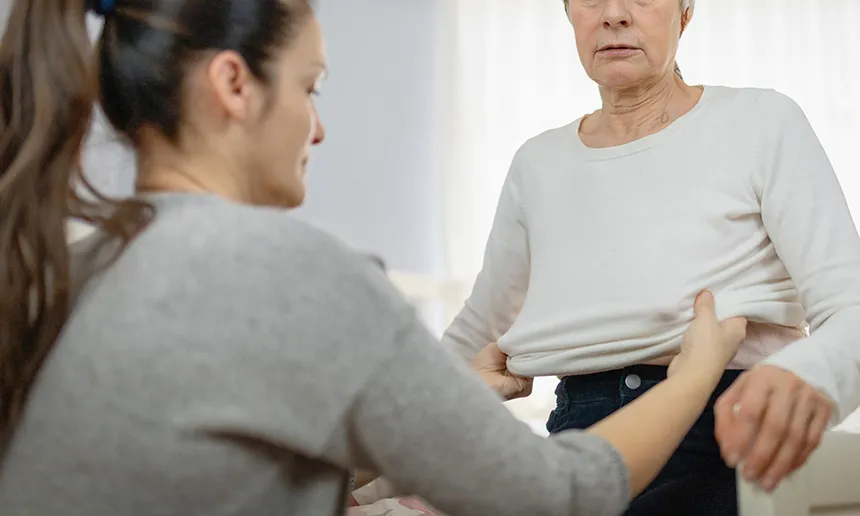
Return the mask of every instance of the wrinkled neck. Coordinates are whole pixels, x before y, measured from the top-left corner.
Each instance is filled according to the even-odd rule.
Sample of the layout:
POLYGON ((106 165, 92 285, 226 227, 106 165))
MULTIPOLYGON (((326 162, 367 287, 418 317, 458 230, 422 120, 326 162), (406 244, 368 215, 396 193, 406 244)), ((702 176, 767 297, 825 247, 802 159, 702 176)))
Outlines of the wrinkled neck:
POLYGON ((660 131, 693 108, 701 96, 703 88, 689 86, 678 76, 673 73, 663 79, 647 85, 624 89, 601 88, 600 92, 603 103, 601 109, 585 118, 580 129, 581 134, 594 139, 598 146, 626 143, 660 131))

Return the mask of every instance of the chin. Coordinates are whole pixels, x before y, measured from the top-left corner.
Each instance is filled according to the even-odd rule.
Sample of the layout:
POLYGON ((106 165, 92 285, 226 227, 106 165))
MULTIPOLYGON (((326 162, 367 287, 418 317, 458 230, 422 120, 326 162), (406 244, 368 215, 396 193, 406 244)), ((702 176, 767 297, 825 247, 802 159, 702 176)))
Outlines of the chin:
POLYGON ((305 203, 306 195, 306 168, 305 164, 299 164, 294 171, 292 177, 286 178, 286 181, 279 187, 278 197, 281 202, 279 203, 282 208, 291 209, 300 207, 305 203))
POLYGON ((648 75, 638 68, 626 63, 613 63, 612 65, 606 66, 597 73, 593 79, 596 83, 605 88, 618 89, 624 89, 634 87, 642 83, 647 79, 648 75))
POLYGON ((291 192, 285 197, 283 202, 282 207, 286 209, 293 209, 301 207, 304 203, 306 198, 304 187, 299 191, 295 191, 291 192))
POLYGON ((305 200, 305 189, 303 183, 298 184, 282 185, 268 189, 264 198, 259 198, 254 204, 280 209, 292 209, 297 208, 304 204, 305 200))

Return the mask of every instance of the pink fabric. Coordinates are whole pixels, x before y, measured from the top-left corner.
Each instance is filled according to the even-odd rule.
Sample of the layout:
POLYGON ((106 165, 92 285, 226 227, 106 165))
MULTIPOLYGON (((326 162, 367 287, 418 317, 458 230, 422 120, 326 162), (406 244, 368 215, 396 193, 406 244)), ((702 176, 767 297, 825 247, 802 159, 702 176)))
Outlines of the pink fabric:
POLYGON ((412 497, 407 498, 396 498, 380 500, 372 504, 359 507, 352 507, 347 510, 347 516, 445 516, 441 513, 437 512, 420 499, 412 497))
POLYGON ((786 346, 804 337, 805 333, 801 330, 771 324, 751 323, 747 326, 747 338, 742 344, 738 353, 728 367, 730 369, 748 369, 759 363, 786 346))

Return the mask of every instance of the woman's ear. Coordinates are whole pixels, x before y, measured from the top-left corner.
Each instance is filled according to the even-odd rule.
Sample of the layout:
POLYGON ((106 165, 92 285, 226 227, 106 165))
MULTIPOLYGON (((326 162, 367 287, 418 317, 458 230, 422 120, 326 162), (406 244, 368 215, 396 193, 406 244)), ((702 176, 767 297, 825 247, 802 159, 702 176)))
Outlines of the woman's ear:
POLYGON ((243 58, 238 53, 230 51, 224 51, 215 56, 208 65, 206 74, 219 105, 228 117, 240 120, 246 120, 251 115, 250 96, 254 83, 253 76, 243 58))
POLYGON ((681 36, 684 33, 692 18, 692 13, 693 15, 692 9, 688 7, 682 15, 681 24, 681 36))

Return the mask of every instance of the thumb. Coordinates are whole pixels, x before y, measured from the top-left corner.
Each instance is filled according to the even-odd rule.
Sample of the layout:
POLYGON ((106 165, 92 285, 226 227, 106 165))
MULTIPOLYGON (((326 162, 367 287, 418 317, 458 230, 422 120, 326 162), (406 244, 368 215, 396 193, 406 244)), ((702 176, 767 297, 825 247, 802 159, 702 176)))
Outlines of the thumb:
POLYGON ((498 344, 494 342, 489 344, 479 352, 472 362, 474 366, 482 368, 503 368, 506 366, 507 356, 499 349, 498 344))
POLYGON ((742 317, 733 317, 722 322, 721 325, 731 338, 741 342, 746 336, 747 324, 748 322, 746 318, 742 317))
POLYGON ((486 347, 488 356, 492 358, 493 362, 499 364, 505 364, 508 358, 506 354, 502 351, 500 349, 497 343, 493 342, 486 347))
POLYGON ((696 298, 694 304, 695 318, 707 322, 716 322, 715 303, 713 295, 709 290, 703 290, 696 298))

